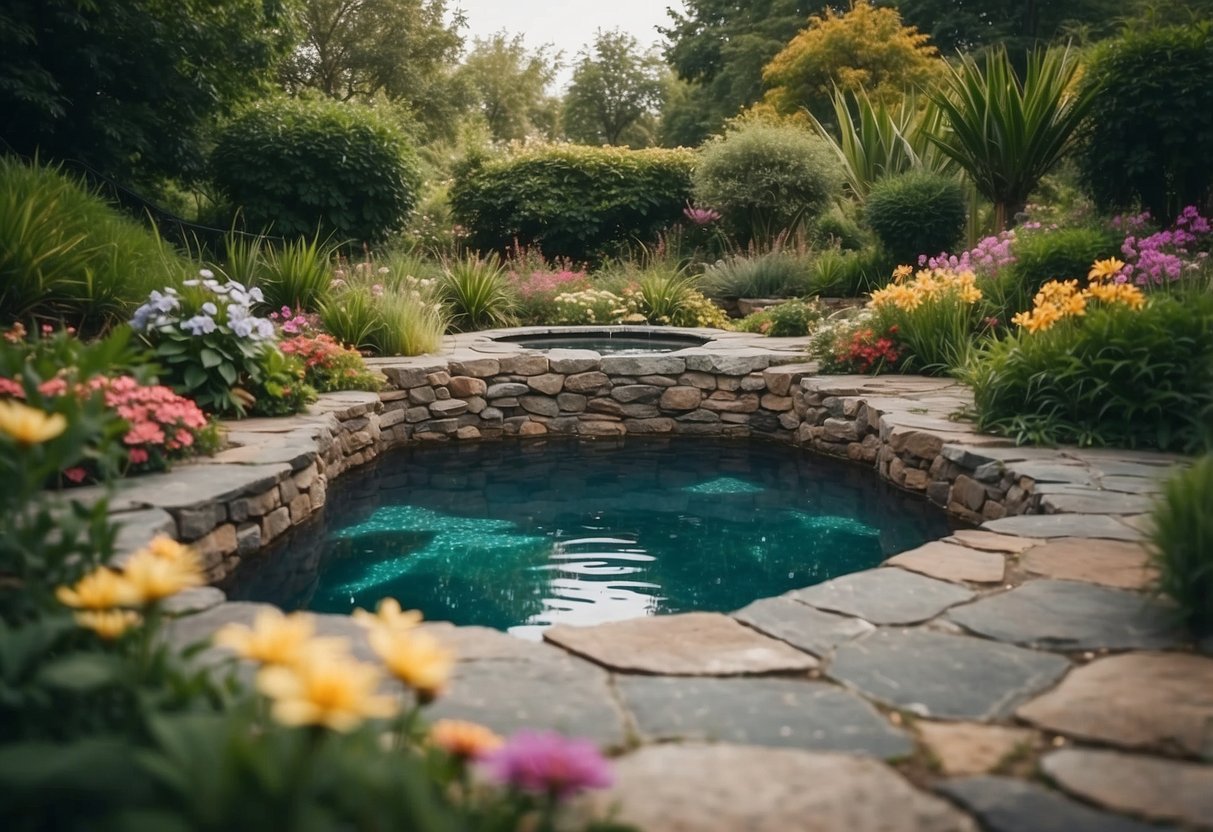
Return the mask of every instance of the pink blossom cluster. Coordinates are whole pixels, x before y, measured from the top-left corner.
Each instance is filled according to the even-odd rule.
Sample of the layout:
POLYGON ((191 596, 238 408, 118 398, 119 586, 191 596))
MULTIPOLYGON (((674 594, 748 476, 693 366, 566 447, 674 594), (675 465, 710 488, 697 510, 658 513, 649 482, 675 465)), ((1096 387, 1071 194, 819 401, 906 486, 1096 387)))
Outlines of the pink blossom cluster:
MULTIPOLYGON (((997 235, 984 238, 973 248, 957 255, 944 252, 935 256, 919 255, 919 265, 931 269, 944 269, 954 271, 971 271, 980 276, 987 277, 994 277, 1004 268, 1016 262, 1012 249, 1015 238, 1015 230, 1008 230, 997 235)), ((1032 225, 1039 227, 1038 223, 1032 225)))
MULTIPOLYGON (((1181 213, 1171 228, 1141 237, 1131 234, 1125 237, 1121 250, 1127 264, 1115 278, 1118 283, 1132 282, 1139 286, 1161 285, 1180 279, 1186 270, 1195 268, 1208 257, 1209 236, 1213 230, 1208 219, 1202 216, 1196 206, 1188 206, 1181 213)), ((1138 215, 1138 219, 1149 215, 1138 215)))
POLYGON ((529 299, 542 294, 570 291, 587 283, 588 277, 585 272, 565 268, 558 271, 536 270, 527 275, 511 272, 508 278, 523 299, 529 299))
POLYGON ((564 799, 584 790, 609 787, 613 781, 610 766, 592 740, 564 736, 554 731, 524 730, 518 731, 502 746, 488 755, 484 761, 484 768, 491 779, 522 792, 564 799))
POLYGON ((320 328, 319 316, 312 314, 306 313, 299 309, 293 310, 288 306, 284 306, 278 311, 270 313, 268 317, 278 326, 282 333, 289 335, 298 335, 311 334, 320 328))

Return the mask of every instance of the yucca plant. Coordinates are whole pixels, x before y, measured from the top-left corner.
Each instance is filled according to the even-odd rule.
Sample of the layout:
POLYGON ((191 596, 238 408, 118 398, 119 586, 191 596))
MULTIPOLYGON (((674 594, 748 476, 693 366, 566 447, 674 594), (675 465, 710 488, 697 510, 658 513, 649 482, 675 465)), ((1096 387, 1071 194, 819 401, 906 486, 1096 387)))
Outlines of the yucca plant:
POLYGON ((1213 456, 1206 454, 1186 470, 1176 475, 1167 483, 1161 500, 1154 512, 1151 538, 1155 551, 1154 559, 1159 573, 1159 590, 1174 601, 1188 626, 1198 636, 1213 635, 1213 517, 1209 510, 1213 503, 1213 456))
POLYGON ((440 294, 450 310, 453 326, 461 331, 470 331, 508 324, 511 320, 516 301, 513 288, 499 259, 494 255, 485 258, 473 256, 446 262, 440 284, 440 294))
POLYGON ((1029 56, 1025 74, 1021 79, 1004 48, 990 50, 981 63, 967 55, 950 67, 942 91, 931 96, 946 121, 946 129, 930 137, 944 155, 956 162, 970 177, 981 194, 993 203, 997 228, 1004 230, 1023 208, 1030 193, 1071 146, 1078 128, 1094 106, 1094 88, 1075 84, 1079 67, 1078 56, 1068 48, 1038 51, 1029 56))
POLYGON ((908 94, 893 105, 873 100, 861 89, 851 92, 835 89, 832 100, 838 135, 810 113, 809 117, 817 131, 829 144, 842 166, 848 189, 858 200, 863 200, 874 182, 882 177, 917 170, 944 173, 954 169, 954 162, 942 153, 929 137, 939 131, 942 121, 942 111, 933 101, 908 94))
POLYGON ((269 248, 265 254, 263 271, 256 283, 263 291, 267 304, 274 308, 285 306, 306 311, 319 311, 330 291, 333 279, 332 266, 335 250, 331 244, 317 236, 309 240, 302 238, 269 248))

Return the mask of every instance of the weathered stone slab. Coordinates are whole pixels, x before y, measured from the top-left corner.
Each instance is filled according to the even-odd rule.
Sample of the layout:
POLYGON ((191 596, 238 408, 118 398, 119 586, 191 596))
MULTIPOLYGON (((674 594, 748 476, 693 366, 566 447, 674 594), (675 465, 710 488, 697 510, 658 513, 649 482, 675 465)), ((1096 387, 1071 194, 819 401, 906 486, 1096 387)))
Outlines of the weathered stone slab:
POLYGON ((598 368, 602 359, 602 355, 590 350, 555 349, 548 351, 547 355, 551 371, 557 373, 579 373, 598 368))
POLYGON ((686 368, 691 371, 705 372, 733 376, 743 376, 753 372, 767 369, 771 363, 771 354, 765 351, 753 350, 730 352, 715 352, 686 350, 681 353, 686 362, 686 368))
POLYGON ((974 603, 949 611, 947 618, 978 634, 1001 641, 1060 650, 1124 649, 1150 649, 1174 646, 1182 642, 1173 610, 1168 606, 1138 594, 1073 581, 1035 580, 1007 592, 984 598, 974 603))
POLYGON ((726 616, 714 613, 688 613, 677 615, 640 618, 588 627, 557 625, 544 632, 545 639, 567 650, 615 670, 666 675, 739 675, 763 673, 805 671, 817 666, 816 659, 779 641, 763 636, 726 616))
POLYGON ((1070 666, 1063 657, 990 642, 977 638, 920 630, 885 629, 839 646, 827 670, 827 675, 880 701, 925 716, 961 719, 991 719, 1009 715, 1018 703, 1054 683, 1070 666))
POLYGON ((1099 811, 1071 800, 1040 785, 1007 777, 984 776, 943 781, 938 790, 972 812, 989 832, 1158 832, 1157 828, 1134 820, 1099 811))
POLYGON ((609 379, 604 373, 596 371, 578 373, 567 376, 565 380, 565 391, 580 393, 589 393, 609 384, 609 379))
POLYGON ((603 356, 600 367, 603 372, 613 376, 676 375, 681 374, 686 368, 686 362, 684 358, 667 355, 656 354, 652 355, 638 355, 634 356, 610 355, 603 356))
POLYGON ((949 776, 967 776, 990 773, 1005 760, 1019 753, 1024 748, 1031 745, 1036 736, 1033 731, 1026 729, 966 722, 955 723, 920 720, 914 726, 927 749, 938 763, 943 773, 949 776))
POLYGON ((1018 537, 978 530, 958 530, 944 540, 951 542, 955 542, 970 548, 986 551, 1013 554, 1019 554, 1040 543, 1038 539, 1018 537))
POLYGON ((1108 515, 1053 514, 1049 515, 1023 515, 1007 517, 983 523, 982 529, 993 532, 1024 537, 1049 538, 1066 537, 1082 537, 1134 541, 1143 539, 1142 533, 1108 515))
POLYGON ((1213 658, 1181 653, 1131 653, 1098 659, 1071 672, 1055 689, 1019 707, 1016 716, 1048 730, 1067 735, 1126 748, 1213 758, 1213 658))
POLYGON ((499 382, 488 385, 485 395, 485 398, 491 401, 497 399, 523 396, 530 393, 530 388, 525 384, 517 382, 499 382))
POLYGON ((796 600, 818 608, 863 618, 875 624, 908 624, 929 620, 953 605, 970 600, 975 594, 959 586, 898 569, 878 568, 844 576, 788 594, 796 600))
POLYGON ((1158 573, 1151 563, 1150 552, 1138 543, 1094 539, 1060 538, 1030 549, 1022 557, 1020 563, 1029 573, 1051 578, 1086 582, 1127 589, 1146 589, 1154 583, 1158 573))
POLYGON ((1081 492, 1069 492, 1045 494, 1041 498, 1041 505, 1045 510, 1060 513, 1085 514, 1132 514, 1149 512, 1153 507, 1155 502, 1153 496, 1107 491, 1099 491, 1092 489, 1081 492))
POLYGON ((592 799, 600 813, 618 804, 618 820, 651 832, 897 832, 976 832, 972 820, 943 801, 918 791, 885 764, 871 759, 840 754, 729 745, 674 744, 645 747, 616 761, 616 786, 592 799))
POLYGON ((886 561, 886 565, 899 567, 942 580, 954 582, 999 583, 1004 579, 1005 561, 1001 554, 981 551, 940 541, 935 541, 895 556, 886 561))
POLYGON ((117 524, 117 532, 115 537, 113 565, 121 565, 133 553, 144 546, 158 534, 176 535, 176 524, 171 515, 162 509, 145 509, 111 515, 111 519, 117 524))
POLYGON ((1128 812, 1161 821, 1176 821, 1201 829, 1213 829, 1213 766, 1100 750, 1064 749, 1048 755, 1041 760, 1042 771, 1068 792, 1117 812, 1128 812))
POLYGON ((832 651, 837 645, 874 631, 873 625, 861 619, 823 612, 786 596, 758 600, 732 614, 734 618, 755 629, 820 657, 832 651))
POLYGON ((150 474, 118 481, 115 487, 115 501, 147 507, 182 508, 225 502, 234 498, 265 491, 291 472, 291 466, 286 463, 264 465, 186 465, 166 473, 150 474))
POLYGON ((620 676, 615 682, 625 707, 631 712, 642 736, 648 740, 698 740, 857 753, 886 759, 906 755, 914 746, 906 733, 891 726, 869 703, 852 693, 824 682, 771 678, 731 678, 620 676))

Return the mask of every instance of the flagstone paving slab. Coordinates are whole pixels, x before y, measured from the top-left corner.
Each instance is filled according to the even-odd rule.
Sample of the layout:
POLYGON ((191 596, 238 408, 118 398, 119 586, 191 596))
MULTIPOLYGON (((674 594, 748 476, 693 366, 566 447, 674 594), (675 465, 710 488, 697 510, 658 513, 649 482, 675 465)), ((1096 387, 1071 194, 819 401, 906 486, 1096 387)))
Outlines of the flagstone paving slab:
POLYGON ((929 578, 901 569, 880 568, 850 574, 810 587, 789 593, 789 597, 817 608, 863 618, 871 623, 883 625, 912 624, 933 618, 948 608, 973 598, 973 592, 950 583, 929 578))
POLYGON ((957 530, 944 540, 948 542, 955 542, 971 548, 985 551, 1018 554, 1042 542, 1038 539, 1012 536, 974 529, 970 530, 957 530))
POLYGON ((885 764, 868 758, 831 753, 732 745, 670 744, 644 747, 616 761, 616 786, 593 800, 601 811, 618 804, 618 819, 649 832, 889 832, 977 832, 972 820, 945 801, 915 789, 885 764))
POLYGON ((1139 594, 1079 582, 1041 579, 1029 582, 1010 591, 986 597, 948 612, 945 617, 973 632, 999 641, 1059 650, 1130 649, 1153 649, 1178 646, 1184 639, 1176 625, 1174 611, 1168 606, 1139 594))
POLYGON ((817 667, 817 659, 782 642, 760 634, 725 615, 713 613, 687 613, 679 615, 647 617, 586 627, 559 625, 545 630, 544 639, 563 648, 614 670, 665 675, 738 675, 806 671, 817 667))
POLYGON ((759 631, 820 657, 825 655, 842 643, 875 630, 874 625, 861 619, 823 612, 786 596, 758 600, 731 614, 735 619, 759 631))
POLYGON ((938 791, 952 799, 975 815, 987 832, 1159 832, 1158 827, 1091 808, 1037 784, 1008 777, 979 776, 945 781, 938 786, 938 791))
POLYGON ((981 551, 941 541, 934 541, 894 556, 884 563, 888 566, 895 566, 942 580, 953 582, 1000 583, 1004 579, 1005 559, 1001 554, 981 551))
POLYGON ((1153 497, 1144 495, 1091 489, 1085 489, 1081 491, 1048 494, 1041 497, 1041 507, 1048 512, 1062 512, 1070 514, 1085 514, 1104 515, 1110 513, 1124 514, 1143 513, 1151 510, 1155 502, 1153 497))
POLYGON ((1134 541, 1143 539, 1142 533, 1111 516, 1100 514, 1044 514, 1040 515, 1016 515, 985 522, 981 528, 988 531, 1020 536, 1041 538, 1080 537, 1134 541))
POLYGON ((991 719, 1009 715, 1018 703, 1056 682, 1071 665, 1062 657, 965 636, 919 630, 882 629, 871 635, 845 644, 838 649, 826 670, 828 676, 878 701, 925 716, 960 719, 991 719))
POLYGON ((924 745, 938 763, 943 773, 949 776, 964 776, 990 773, 1006 760, 1019 753, 1035 741, 1038 734, 1029 729, 964 722, 955 723, 920 720, 914 726, 924 745))
POLYGON ((1152 566, 1150 552, 1140 544, 1121 541, 1060 538, 1030 549, 1022 556, 1020 563, 1027 572, 1045 577, 1093 583, 1116 588, 1146 590, 1157 580, 1157 570, 1152 566))
POLYGON ((858 753, 886 759, 905 755, 913 750, 913 742, 905 732, 891 726, 875 708, 855 694, 824 682, 770 678, 729 678, 618 676, 615 683, 625 707, 631 712, 642 737, 647 740, 699 740, 858 753))
POLYGON ((1043 772, 1065 790, 1079 797, 1118 812, 1126 812, 1161 821, 1177 821, 1199 829, 1213 829, 1213 766, 1128 754, 1116 751, 1081 749, 1064 749, 1045 756, 1040 763, 1043 772))
POLYGON ((1101 658, 1072 671, 1058 687, 1021 706, 1015 715, 1049 731, 1132 749, 1171 752, 1213 758, 1213 658, 1181 653, 1131 653, 1101 658))

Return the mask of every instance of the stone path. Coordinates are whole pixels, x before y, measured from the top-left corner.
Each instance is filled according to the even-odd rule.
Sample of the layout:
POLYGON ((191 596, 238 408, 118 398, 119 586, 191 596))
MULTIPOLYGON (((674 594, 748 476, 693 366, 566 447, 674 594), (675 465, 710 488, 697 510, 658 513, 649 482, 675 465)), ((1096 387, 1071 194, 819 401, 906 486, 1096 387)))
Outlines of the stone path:
MULTIPOLYGON (((1092 832, 1213 828, 1213 644, 1200 651, 1173 624, 1172 610, 1148 591, 1154 576, 1143 541, 1152 499, 1180 458, 1145 452, 1011 447, 1004 439, 980 435, 953 415, 972 401, 964 388, 949 380, 902 377, 815 377, 800 371, 767 377, 795 406, 788 428, 806 448, 850 458, 979 526, 893 557, 883 566, 750 604, 732 614, 695 613, 546 631, 546 643, 528 643, 485 628, 425 625, 460 654, 451 690, 430 708, 431 715, 474 719, 501 731, 535 725, 590 736, 617 755, 618 784, 583 808, 618 807, 619 817, 653 832, 742 830, 1092 832)), ((244 438, 262 437, 269 457, 235 448, 272 478, 306 464, 294 435, 266 421, 238 425, 244 438)), ((224 603, 205 593, 186 600, 195 613, 175 621, 171 637, 182 643, 200 639, 228 620, 249 620, 257 605, 224 603)), ((150 481, 127 492, 135 536, 163 526, 166 492, 150 481)), ((760 348, 753 340, 737 339, 710 364, 717 373, 760 348)), ((177 488, 203 489, 220 501, 234 496, 215 476, 197 472, 177 488)), ((348 636, 366 653, 362 635, 344 617, 318 616, 320 631, 348 636)), ((502 344, 473 339, 451 344, 468 355, 502 353, 502 344)), ((619 401, 652 391, 618 392, 619 401)))

